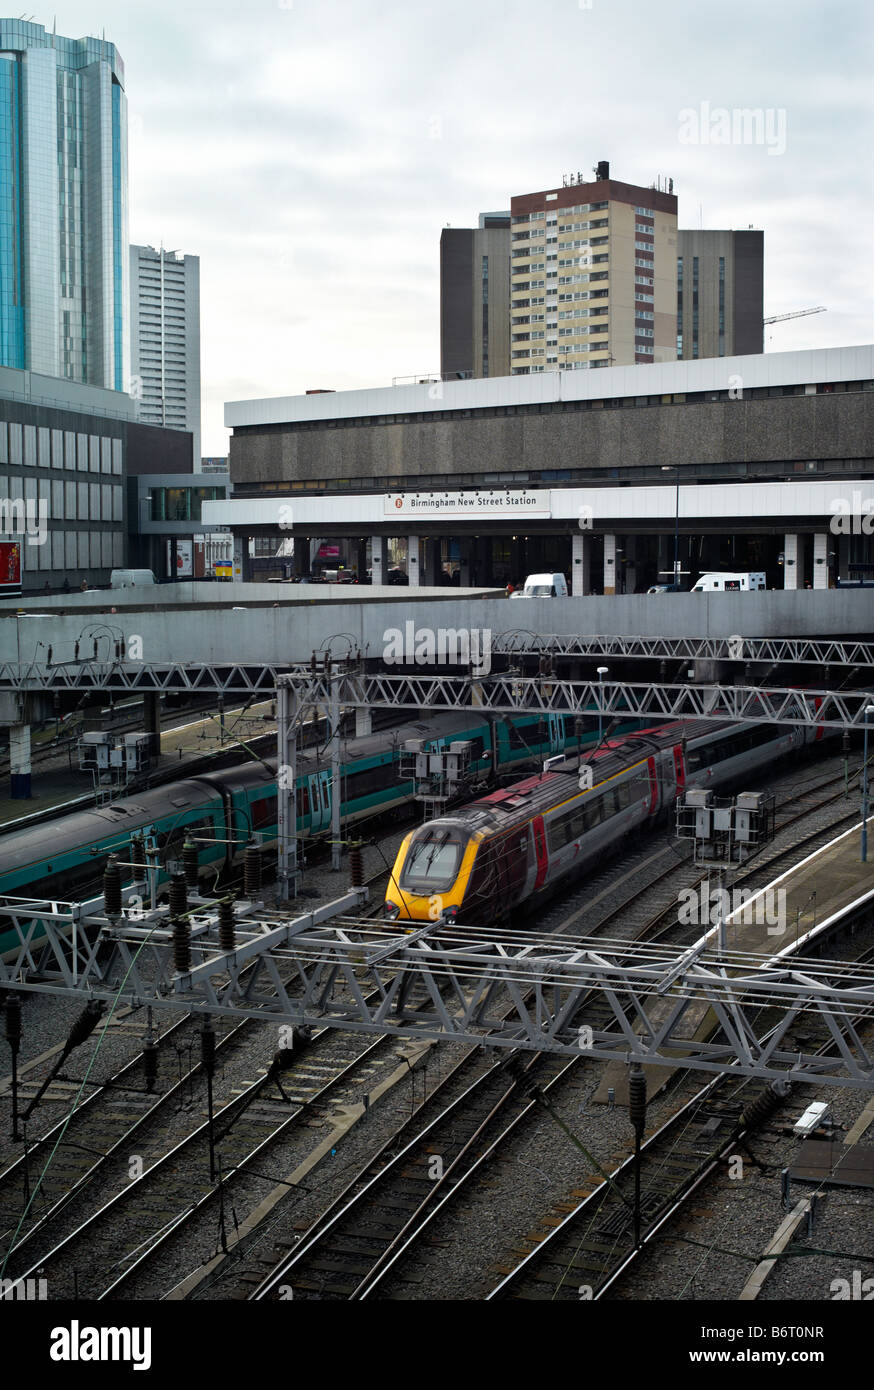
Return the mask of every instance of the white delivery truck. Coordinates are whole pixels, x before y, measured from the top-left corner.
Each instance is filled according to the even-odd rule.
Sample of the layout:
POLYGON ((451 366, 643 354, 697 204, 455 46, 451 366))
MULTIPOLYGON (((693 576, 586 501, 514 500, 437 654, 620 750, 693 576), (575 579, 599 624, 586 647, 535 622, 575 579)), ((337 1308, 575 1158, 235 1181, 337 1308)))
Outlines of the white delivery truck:
POLYGON ((568 597, 567 583, 563 573, 530 574, 526 579, 524 587, 521 591, 517 591, 513 596, 526 598, 537 597, 568 597))
POLYGON ((121 589, 129 587, 141 587, 152 586, 157 583, 153 571, 146 569, 115 569, 111 571, 110 581, 112 589, 121 589))
POLYGON ((739 573, 716 572, 702 574, 692 589, 692 593, 714 592, 762 591, 766 589, 766 577, 764 572, 751 572, 739 573))

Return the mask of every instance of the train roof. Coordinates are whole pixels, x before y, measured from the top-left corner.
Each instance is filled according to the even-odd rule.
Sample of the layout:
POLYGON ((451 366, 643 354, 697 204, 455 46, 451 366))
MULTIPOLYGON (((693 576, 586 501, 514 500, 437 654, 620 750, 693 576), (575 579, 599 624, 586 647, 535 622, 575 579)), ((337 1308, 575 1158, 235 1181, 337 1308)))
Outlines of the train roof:
POLYGON ((76 811, 64 817, 7 833, 0 837, 0 873, 6 873, 28 864, 59 856, 73 849, 112 837, 117 831, 121 842, 132 831, 156 819, 200 805, 206 800, 203 779, 186 779, 160 788, 156 788, 102 806, 76 811))
POLYGON ((532 775, 490 793, 439 819, 444 824, 454 822, 469 831, 492 826, 508 826, 554 807, 557 801, 568 800, 580 794, 579 767, 589 765, 595 778, 592 792, 615 776, 644 761, 655 753, 674 747, 681 741, 688 743, 708 734, 712 735, 738 724, 696 720, 692 721, 675 721, 607 740, 598 749, 583 756, 579 764, 574 757, 547 771, 532 775))

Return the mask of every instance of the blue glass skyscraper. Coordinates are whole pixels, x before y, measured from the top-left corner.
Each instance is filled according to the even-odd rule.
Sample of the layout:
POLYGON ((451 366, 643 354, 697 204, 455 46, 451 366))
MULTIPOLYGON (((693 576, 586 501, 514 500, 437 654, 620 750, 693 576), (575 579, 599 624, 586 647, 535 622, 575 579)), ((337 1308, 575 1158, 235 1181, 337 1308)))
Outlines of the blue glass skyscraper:
POLYGON ((125 392, 129 383, 129 285, 127 183, 127 119, 123 63, 113 44, 96 38, 70 39, 47 32, 42 25, 0 18, 0 364, 125 392))

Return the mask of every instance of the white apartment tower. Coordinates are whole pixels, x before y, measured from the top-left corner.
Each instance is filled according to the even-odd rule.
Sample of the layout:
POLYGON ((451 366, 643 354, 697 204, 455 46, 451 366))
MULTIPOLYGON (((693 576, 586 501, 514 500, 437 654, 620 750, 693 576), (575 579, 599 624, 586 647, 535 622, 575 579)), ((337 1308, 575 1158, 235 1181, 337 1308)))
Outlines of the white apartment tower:
POLYGON ((137 398, 139 418, 143 423, 190 431, 193 436, 193 457, 198 467, 201 447, 199 257, 145 246, 130 246, 132 394, 137 398))

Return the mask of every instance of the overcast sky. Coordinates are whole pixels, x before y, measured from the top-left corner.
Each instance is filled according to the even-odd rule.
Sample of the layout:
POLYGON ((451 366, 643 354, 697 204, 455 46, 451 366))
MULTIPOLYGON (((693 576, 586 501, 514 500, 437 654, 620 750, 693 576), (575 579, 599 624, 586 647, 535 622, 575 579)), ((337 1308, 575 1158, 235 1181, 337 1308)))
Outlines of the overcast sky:
MULTIPOLYGON (((392 377, 439 370, 439 236, 443 226, 475 226, 478 211, 508 208, 510 195, 559 185, 563 174, 608 158, 614 178, 647 186, 658 176, 673 176, 681 227, 765 228, 765 313, 824 304, 829 312, 768 329, 770 351, 872 341, 872 0, 440 0, 149 0, 149 4, 84 2, 58 5, 57 32, 74 37, 105 32, 125 61, 130 129, 130 233, 133 240, 201 256, 203 453, 227 453, 224 400, 390 384, 392 377), (773 114, 767 144, 688 143, 690 109, 701 114, 703 102, 714 108, 764 108, 773 114)), ((32 16, 51 28, 51 12, 32 16)))

